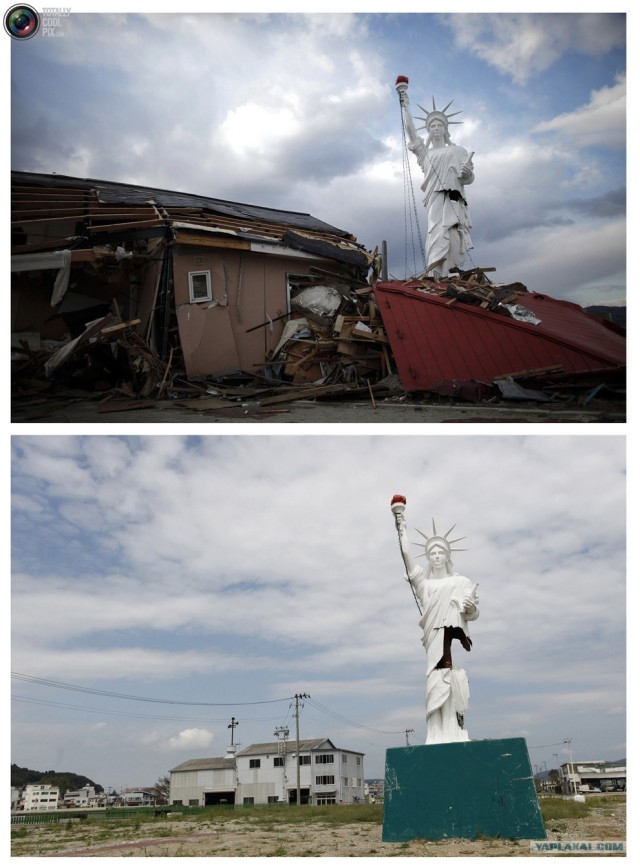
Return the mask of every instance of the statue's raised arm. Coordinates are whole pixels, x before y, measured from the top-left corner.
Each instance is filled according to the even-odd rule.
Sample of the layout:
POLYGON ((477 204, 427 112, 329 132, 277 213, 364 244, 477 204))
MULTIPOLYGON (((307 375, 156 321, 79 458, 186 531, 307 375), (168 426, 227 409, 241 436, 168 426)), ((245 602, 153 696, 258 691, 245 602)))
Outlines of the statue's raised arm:
POLYGON ((406 504, 406 498, 400 494, 396 494, 392 499, 391 504, 391 509, 394 516, 401 552, 405 566, 406 575, 409 580, 421 572, 421 568, 416 562, 410 551, 410 543, 408 537, 406 520, 404 516, 404 512, 406 504))
POLYGON ((422 144, 424 147, 424 143, 418 134, 414 124, 413 119, 410 113, 410 108, 408 92, 408 78, 405 76, 398 76, 396 83, 396 87, 399 97, 405 129, 410 143, 415 146, 422 144))

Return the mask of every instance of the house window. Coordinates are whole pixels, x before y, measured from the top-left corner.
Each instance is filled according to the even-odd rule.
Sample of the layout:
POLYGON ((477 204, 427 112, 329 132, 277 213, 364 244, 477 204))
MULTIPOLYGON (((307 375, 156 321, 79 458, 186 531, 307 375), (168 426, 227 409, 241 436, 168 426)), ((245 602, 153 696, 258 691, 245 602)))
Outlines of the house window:
POLYGON ((315 781, 316 785, 322 786, 327 785, 335 785, 335 777, 332 775, 324 775, 322 776, 316 776, 315 781))
POLYGON ((268 804, 276 804, 280 801, 279 800, 278 796, 275 796, 269 795, 267 799, 268 804))
POLYGON ((310 765, 311 761, 311 756, 309 755, 300 755, 299 758, 299 765, 310 765))
POLYGON ((284 767, 285 762, 283 757, 274 757, 274 767, 284 767))
POLYGON ((343 776, 342 781, 343 788, 345 788, 349 787, 349 779, 348 777, 344 777, 343 776))
POLYGON ((361 759, 360 757, 356 757, 356 764, 359 766, 361 763, 361 759))
POLYGON ((243 804, 246 805, 253 805, 254 803, 254 797, 244 797, 243 800, 243 804))
POLYGON ((188 273, 189 287, 189 301, 193 303, 212 300, 211 273, 208 269, 201 271, 192 271, 188 273))
POLYGON ((199 800, 197 799, 190 799, 189 802, 189 806, 198 806, 199 804, 199 800))
POLYGON ((249 767, 252 768, 260 768, 261 764, 261 763, 260 759, 250 759, 249 763, 249 767))
POLYGON ((347 756, 346 754, 342 754, 342 763, 345 764, 347 763, 347 756))
POLYGON ((317 805, 327 805, 336 804, 336 796, 327 795, 325 796, 317 796, 317 805))
POLYGON ((334 754, 320 754, 315 756, 315 764, 323 764, 334 763, 334 754))

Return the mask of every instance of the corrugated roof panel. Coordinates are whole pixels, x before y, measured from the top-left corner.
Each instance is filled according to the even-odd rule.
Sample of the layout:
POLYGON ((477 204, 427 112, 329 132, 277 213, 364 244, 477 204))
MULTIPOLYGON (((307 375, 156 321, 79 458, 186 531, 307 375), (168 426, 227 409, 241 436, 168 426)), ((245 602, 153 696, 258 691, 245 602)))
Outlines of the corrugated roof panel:
POLYGON ((378 282, 375 287, 376 298, 404 388, 408 391, 428 390, 439 382, 474 380, 491 383, 496 377, 559 365, 568 374, 622 367, 626 364, 626 339, 576 305, 540 294, 522 293, 520 303, 532 311, 542 322, 537 325, 514 319, 459 301, 453 304, 450 299, 398 282, 378 282))

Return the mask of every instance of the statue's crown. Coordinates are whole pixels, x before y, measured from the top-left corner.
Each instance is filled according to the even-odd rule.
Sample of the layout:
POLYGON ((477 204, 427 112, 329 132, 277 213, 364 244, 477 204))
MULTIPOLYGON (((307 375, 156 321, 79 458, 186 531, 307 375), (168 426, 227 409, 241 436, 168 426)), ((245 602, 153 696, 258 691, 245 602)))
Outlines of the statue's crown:
POLYGON ((462 537, 449 540, 448 537, 455 527, 455 523, 444 535, 439 535, 436 529, 435 522, 432 518, 433 535, 429 536, 419 530, 416 530, 425 538, 425 543, 419 542, 412 542, 418 544, 424 547, 424 553, 419 555, 428 556, 431 549, 435 546, 439 546, 446 550, 449 558, 452 552, 463 551, 465 548, 455 548, 452 546, 466 537, 462 537))
POLYGON ((447 114, 447 110, 451 105, 453 101, 452 99, 443 109, 437 109, 436 106, 434 97, 432 97, 432 103, 433 107, 431 111, 428 111, 418 104, 418 106, 425 116, 417 119, 425 121, 424 122, 420 129, 428 129, 431 122, 435 119, 441 120, 447 128, 451 124, 459 124, 464 122, 462 121, 453 121, 451 118, 463 112, 458 111, 447 114))

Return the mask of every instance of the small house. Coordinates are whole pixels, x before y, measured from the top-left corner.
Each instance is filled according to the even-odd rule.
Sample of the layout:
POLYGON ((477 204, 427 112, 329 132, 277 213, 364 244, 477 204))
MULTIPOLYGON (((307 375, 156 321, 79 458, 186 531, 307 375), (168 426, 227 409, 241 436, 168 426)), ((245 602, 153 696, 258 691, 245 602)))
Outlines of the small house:
POLYGON ((112 329, 140 348, 141 364, 146 348, 163 363, 183 365, 187 378, 261 372, 280 340, 296 295, 312 287, 324 286, 339 294, 342 286, 365 285, 372 258, 351 234, 307 214, 136 185, 50 174, 12 172, 11 268, 12 272, 12 347, 15 352, 34 352, 44 344, 62 347, 48 373, 52 375, 64 367, 80 345, 88 355, 87 376, 108 377, 122 361, 113 344, 91 340, 92 333, 112 329))

